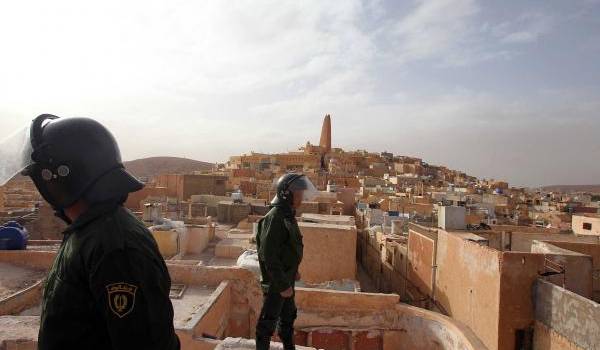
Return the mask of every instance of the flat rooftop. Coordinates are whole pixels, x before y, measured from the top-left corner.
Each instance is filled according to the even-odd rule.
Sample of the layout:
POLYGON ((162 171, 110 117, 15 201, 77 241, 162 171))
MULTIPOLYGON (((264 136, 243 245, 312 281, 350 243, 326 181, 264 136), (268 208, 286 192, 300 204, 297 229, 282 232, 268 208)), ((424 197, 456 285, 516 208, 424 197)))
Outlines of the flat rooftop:
POLYGON ((25 289, 31 286, 42 279, 46 276, 46 271, 23 267, 0 262, 0 300, 1 300, 15 293, 25 289))
MULTIPOLYGON (((0 316, 0 349, 7 345, 6 343, 9 343, 8 349, 19 349, 16 347, 11 347, 10 345, 18 344, 30 339, 37 339, 39 328, 39 316, 26 316, 22 317, 14 316, 0 316)), ((30 348, 28 349, 33 349, 33 347, 27 347, 23 346, 23 349, 30 348)))
POLYGON ((301 216, 303 222, 322 223, 331 224, 350 225, 354 225, 355 221, 353 216, 336 215, 318 214, 307 213, 303 213, 301 216))
POLYGON ((190 286, 185 289, 182 297, 179 299, 171 299, 174 310, 174 324, 176 328, 184 328, 194 317, 197 313, 201 311, 203 306, 208 302, 211 295, 217 287, 190 286))
POLYGON ((304 227, 315 228, 329 229, 342 230, 356 230, 356 227, 354 225, 340 224, 321 223, 305 222, 298 222, 298 224, 300 228, 304 227))
POLYGON ((578 214, 573 214, 573 216, 581 216, 591 218, 600 218, 600 214, 598 213, 582 213, 578 214))

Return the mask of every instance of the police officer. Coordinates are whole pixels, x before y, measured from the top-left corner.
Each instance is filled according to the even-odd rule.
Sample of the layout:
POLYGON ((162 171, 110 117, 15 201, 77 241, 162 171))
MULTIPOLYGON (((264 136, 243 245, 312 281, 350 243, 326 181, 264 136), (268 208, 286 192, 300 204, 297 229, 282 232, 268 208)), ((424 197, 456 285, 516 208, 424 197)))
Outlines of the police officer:
POLYGON ((0 169, 0 185, 16 170, 24 167, 23 174, 30 177, 43 197, 69 226, 65 231, 62 243, 46 281, 43 296, 38 345, 40 350, 89 349, 180 349, 180 344, 173 325, 173 308, 169 297, 171 281, 165 263, 151 234, 135 216, 122 206, 129 193, 139 190, 144 186, 124 169, 117 143, 109 131, 97 121, 85 118, 59 119, 55 116, 46 114, 38 116, 24 133, 14 135, 10 138, 14 143, 12 149, 21 152, 12 158, 2 158, 10 160, 0 169))
POLYGON ((278 180, 276 197, 271 202, 271 209, 264 218, 259 221, 258 225, 257 244, 260 268, 262 277, 261 282, 263 293, 263 305, 256 328, 256 346, 257 350, 269 349, 270 340, 276 327, 285 350, 294 349, 294 333, 293 324, 296 318, 297 311, 294 300, 294 283, 301 278, 298 270, 303 254, 303 248, 302 237, 295 216, 296 209, 301 205, 302 201, 311 199, 317 192, 314 186, 304 174, 290 173, 283 176, 278 180))

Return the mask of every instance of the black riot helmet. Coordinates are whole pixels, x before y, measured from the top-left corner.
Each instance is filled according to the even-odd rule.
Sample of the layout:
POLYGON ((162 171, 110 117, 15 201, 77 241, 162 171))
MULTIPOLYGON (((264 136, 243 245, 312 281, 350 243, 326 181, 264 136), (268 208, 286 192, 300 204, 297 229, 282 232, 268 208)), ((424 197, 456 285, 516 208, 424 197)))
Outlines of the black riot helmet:
POLYGON ((21 173, 30 177, 45 200, 57 210, 68 208, 82 198, 89 204, 118 199, 124 200, 128 193, 137 191, 143 188, 143 184, 125 170, 121 160, 120 151, 113 135, 100 122, 87 118, 72 118, 60 119, 54 115, 44 114, 34 119, 29 129, 29 140, 31 145, 30 161, 21 173))
POLYGON ((309 179, 304 174, 298 173, 289 173, 280 177, 277 182, 276 189, 277 193, 271 202, 271 205, 276 206, 286 205, 287 206, 291 206, 293 202, 293 193, 296 191, 303 191, 303 201, 309 201, 315 198, 318 191, 309 179))

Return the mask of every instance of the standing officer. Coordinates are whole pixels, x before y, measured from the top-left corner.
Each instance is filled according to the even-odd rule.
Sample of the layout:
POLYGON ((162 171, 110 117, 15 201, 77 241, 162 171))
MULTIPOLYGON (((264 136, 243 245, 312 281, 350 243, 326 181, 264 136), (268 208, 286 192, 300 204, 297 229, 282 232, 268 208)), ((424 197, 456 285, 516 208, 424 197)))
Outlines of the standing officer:
POLYGON ((122 205, 130 192, 138 191, 144 186, 124 169, 117 143, 109 131, 97 121, 85 118, 60 119, 56 116, 45 114, 36 118, 28 129, 13 135, 0 153, 1 160, 7 160, 0 168, 0 185, 19 171, 31 178, 42 196, 54 209, 57 215, 70 225, 64 232, 63 241, 47 278, 44 290, 38 344, 40 350, 89 349, 180 349, 180 344, 173 325, 173 308, 169 297, 171 281, 164 261, 152 236, 142 223, 122 205))
POLYGON ((270 204, 272 208, 258 224, 257 244, 260 268, 262 277, 261 284, 263 292, 263 305, 256 329, 256 350, 264 350, 269 349, 270 340, 276 327, 285 350, 294 349, 294 333, 293 324, 296 318, 297 311, 294 300, 294 282, 300 279, 298 268, 302 259, 303 251, 302 237, 295 216, 295 211, 301 204, 303 200, 309 200, 316 195, 317 190, 308 178, 304 174, 290 173, 279 178, 277 185, 277 194, 270 204))

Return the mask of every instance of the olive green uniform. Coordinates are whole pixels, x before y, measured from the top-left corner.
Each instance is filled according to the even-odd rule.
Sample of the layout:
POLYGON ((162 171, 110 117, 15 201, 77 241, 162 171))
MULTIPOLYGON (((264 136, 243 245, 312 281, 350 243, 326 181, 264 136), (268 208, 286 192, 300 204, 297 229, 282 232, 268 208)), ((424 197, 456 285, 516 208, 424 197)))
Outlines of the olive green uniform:
POLYGON ((173 308, 169 297, 171 281, 164 261, 152 236, 142 223, 126 209, 116 204, 94 205, 65 230, 62 244, 47 279, 43 295, 41 321, 39 333, 39 350, 78 349, 180 349, 180 344, 173 327, 173 308))
POLYGON ((262 277, 261 284, 264 294, 263 305, 256 329, 257 349, 267 349, 271 337, 277 325, 278 332, 285 349, 293 349, 293 324, 296 318, 297 312, 293 296, 289 298, 283 298, 280 293, 293 286, 303 254, 303 248, 302 237, 292 209, 286 205, 274 206, 258 224, 257 243, 259 262, 262 277))

